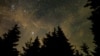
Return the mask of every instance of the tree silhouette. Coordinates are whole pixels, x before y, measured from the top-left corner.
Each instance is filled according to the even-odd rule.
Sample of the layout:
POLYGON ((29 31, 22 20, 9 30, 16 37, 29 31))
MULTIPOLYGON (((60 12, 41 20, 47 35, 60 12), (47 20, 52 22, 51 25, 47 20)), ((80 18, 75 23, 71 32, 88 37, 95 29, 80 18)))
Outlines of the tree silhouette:
POLYGON ((2 44, 2 47, 0 47, 0 55, 7 56, 18 56, 18 52, 16 48, 15 47, 19 44, 15 43, 18 42, 18 41, 20 37, 19 38, 20 31, 17 29, 19 28, 16 24, 11 31, 10 29, 8 32, 9 33, 5 33, 2 38, 4 39, 2 39, 2 43, 0 43, 1 46, 2 44))
POLYGON ((98 46, 95 48, 95 52, 94 54, 93 52, 94 56, 100 56, 100 42, 99 38, 100 36, 98 32, 99 32, 99 26, 100 12, 100 0, 88 0, 88 3, 84 6, 86 7, 90 6, 92 10, 93 9, 95 10, 93 11, 92 12, 92 16, 89 17, 90 20, 92 20, 93 24, 94 22, 92 30, 94 35, 94 43, 98 46))
POLYGON ((78 50, 77 49, 75 45, 74 48, 75 46, 74 50, 75 54, 74 52, 75 56, 83 56, 83 54, 78 50))
POLYGON ((87 4, 84 6, 86 7, 90 6, 91 9, 95 9, 99 7, 100 6, 99 2, 100 4, 100 0, 88 0, 87 4))
POLYGON ((86 55, 87 56, 91 56, 89 52, 89 48, 84 42, 83 45, 81 47, 83 51, 86 55))
POLYGON ((76 52, 75 55, 76 56, 83 56, 83 54, 80 54, 78 50, 74 51, 76 52))
POLYGON ((43 42, 44 44, 41 50, 42 54, 41 52, 42 56, 75 56, 73 54, 73 50, 70 48, 72 47, 68 41, 68 40, 65 36, 63 32, 59 26, 57 31, 55 28, 53 33, 52 31, 51 35, 50 33, 46 34, 47 38, 44 38, 43 42))
POLYGON ((21 56, 39 56, 40 50, 40 43, 38 37, 37 37, 34 42, 30 42, 32 41, 26 43, 26 48, 24 47, 23 46, 24 54, 21 54, 21 56))

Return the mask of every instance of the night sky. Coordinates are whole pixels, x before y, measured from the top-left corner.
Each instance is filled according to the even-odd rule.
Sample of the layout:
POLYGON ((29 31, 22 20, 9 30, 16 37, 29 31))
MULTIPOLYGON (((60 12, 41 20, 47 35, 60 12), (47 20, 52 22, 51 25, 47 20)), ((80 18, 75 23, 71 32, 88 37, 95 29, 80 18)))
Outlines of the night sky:
POLYGON ((6 32, 10 29, 16 24, 18 24, 20 28, 21 34, 21 38, 19 42, 18 50, 21 50, 21 48, 24 44, 26 42, 30 40, 30 38, 34 38, 32 39, 34 40, 36 36, 39 36, 40 40, 44 37, 45 37, 45 33, 50 32, 48 31, 53 31, 54 27, 59 26, 57 25, 61 26, 62 29, 66 36, 70 41, 73 45, 75 45, 78 50, 80 49, 79 47, 82 43, 83 42, 87 43, 90 48, 90 50, 93 50, 94 48, 93 39, 93 35, 91 30, 89 29, 92 28, 92 22, 86 18, 89 18, 91 14, 92 9, 91 11, 89 8, 90 7, 84 8, 85 3, 86 5, 87 0, 0 0, 0 36, 6 32))

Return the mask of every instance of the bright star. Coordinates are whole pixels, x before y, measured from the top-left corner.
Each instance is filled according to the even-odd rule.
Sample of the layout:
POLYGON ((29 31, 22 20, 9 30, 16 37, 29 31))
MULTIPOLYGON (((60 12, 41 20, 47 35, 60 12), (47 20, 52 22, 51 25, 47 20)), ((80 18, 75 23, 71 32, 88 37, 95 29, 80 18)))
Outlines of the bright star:
POLYGON ((32 35, 34 35, 34 32, 32 32, 32 35))

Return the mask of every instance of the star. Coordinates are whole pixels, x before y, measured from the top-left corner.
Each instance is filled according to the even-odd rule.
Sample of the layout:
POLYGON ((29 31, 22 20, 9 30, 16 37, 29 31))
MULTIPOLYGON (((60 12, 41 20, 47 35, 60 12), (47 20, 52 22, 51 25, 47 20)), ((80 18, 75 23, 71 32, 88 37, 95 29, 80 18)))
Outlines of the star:
POLYGON ((25 13, 28 11, 24 10, 24 14, 25 13))
POLYGON ((34 32, 32 32, 32 35, 34 35, 34 32))

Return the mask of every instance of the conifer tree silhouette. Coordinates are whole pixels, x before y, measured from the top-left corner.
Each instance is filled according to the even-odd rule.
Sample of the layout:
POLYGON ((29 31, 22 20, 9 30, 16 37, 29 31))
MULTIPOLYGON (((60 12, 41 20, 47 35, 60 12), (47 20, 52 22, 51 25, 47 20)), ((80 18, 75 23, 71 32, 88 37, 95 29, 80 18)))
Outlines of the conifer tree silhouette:
POLYGON ((88 3, 84 6, 86 7, 90 6, 92 10, 93 9, 95 11, 92 11, 92 16, 89 17, 90 20, 92 20, 93 24, 94 22, 92 30, 94 35, 94 43, 98 46, 95 48, 95 52, 93 52, 94 56, 100 56, 100 38, 99 40, 100 35, 98 29, 99 31, 99 27, 100 21, 99 23, 100 15, 100 0, 88 0, 88 3))
POLYGON ((81 50, 77 50, 75 45, 74 48, 75 46, 74 50, 75 54, 74 52, 75 56, 83 56, 83 54, 79 51, 81 50))
POLYGON ((70 48, 72 47, 68 41, 68 40, 65 36, 63 32, 59 26, 57 31, 55 28, 53 33, 52 31, 51 35, 50 33, 46 34, 47 38, 46 37, 43 41, 44 45, 42 48, 42 52, 41 50, 42 53, 42 56, 75 56, 73 54, 73 50, 70 48))
POLYGON ((81 47, 83 51, 86 55, 87 56, 91 56, 89 52, 89 48, 84 42, 83 45, 81 47))
POLYGON ((73 50, 70 48, 72 47, 69 42, 67 38, 65 36, 63 32, 59 26, 58 27, 57 35, 58 39, 58 43, 59 45, 59 42, 61 47, 59 47, 63 49, 59 49, 64 52, 64 54, 66 54, 66 56, 73 56, 73 50), (62 45, 63 46, 61 46, 61 45, 62 45), (66 50, 67 50, 68 51, 66 51, 66 50), (67 55, 66 53, 67 52, 67 55))
POLYGON ((74 51, 76 52, 75 55, 76 56, 83 56, 83 54, 80 54, 78 50, 74 51))
POLYGON ((21 54, 21 56, 39 56, 40 50, 40 43, 38 37, 37 37, 34 42, 31 42, 31 41, 27 43, 26 44, 26 48, 24 47, 23 46, 24 54, 21 54))
MULTIPOLYGON (((3 56, 18 56, 18 52, 19 53, 15 47, 19 44, 15 43, 18 42, 19 38, 20 38, 19 33, 20 35, 20 31, 18 30, 19 28, 16 24, 11 31, 10 29, 8 32, 9 33, 5 33, 2 38, 3 38, 2 41, 2 46, 0 52, 0 56, 2 55, 3 56)), ((0 43, 0 45, 1 45, 1 44, 0 43)))

